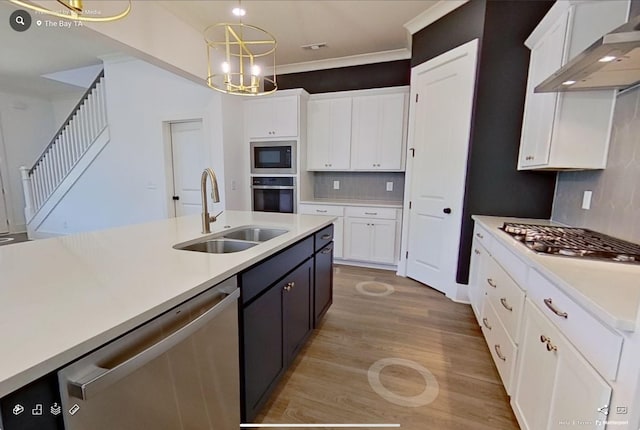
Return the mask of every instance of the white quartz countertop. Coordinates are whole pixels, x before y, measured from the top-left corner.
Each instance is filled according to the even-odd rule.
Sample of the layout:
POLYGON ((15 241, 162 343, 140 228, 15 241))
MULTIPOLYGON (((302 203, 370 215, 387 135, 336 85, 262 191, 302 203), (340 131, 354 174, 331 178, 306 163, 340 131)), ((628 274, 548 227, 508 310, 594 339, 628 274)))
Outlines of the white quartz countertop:
POLYGON ((16 244, 0 247, 0 397, 68 363, 220 282, 333 222, 334 217, 326 216, 255 212, 225 211, 211 227, 212 233, 244 225, 284 227, 289 232, 241 252, 226 254, 212 254, 172 249, 173 245, 203 236, 200 215, 176 218, 96 232, 16 244))
POLYGON ((492 233, 495 238, 548 279, 585 309, 605 323, 614 328, 626 331, 640 331, 640 265, 582 259, 550 255, 539 254, 531 250, 509 235, 498 229, 505 222, 518 222, 543 225, 560 225, 547 220, 478 216, 473 216, 474 220, 492 233))
POLYGON ((347 206, 377 207, 388 208, 396 208, 401 209, 403 206, 402 202, 392 202, 369 200, 358 200, 324 199, 315 199, 313 200, 300 201, 300 204, 306 204, 347 206))

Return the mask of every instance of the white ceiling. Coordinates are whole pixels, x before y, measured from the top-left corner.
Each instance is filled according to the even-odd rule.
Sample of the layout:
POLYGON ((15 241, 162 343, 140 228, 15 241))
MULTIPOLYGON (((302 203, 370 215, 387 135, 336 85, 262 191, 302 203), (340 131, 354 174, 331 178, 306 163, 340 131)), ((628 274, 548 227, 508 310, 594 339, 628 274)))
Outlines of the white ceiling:
MULTIPOLYGON (((242 22, 260 27, 274 34, 278 42, 276 59, 278 66, 410 48, 410 39, 403 25, 438 2, 429 0, 323 0, 319 1, 307 0, 279 1, 257 0, 244 0, 241 5, 248 11, 242 22), (318 50, 304 50, 299 46, 313 43, 326 43, 328 47, 318 50)), ((0 88, 11 88, 13 92, 50 97, 71 91, 77 91, 76 87, 42 78, 41 75, 100 63, 98 57, 119 52, 119 46, 84 29, 53 29, 33 25, 28 31, 20 33, 13 31, 7 23, 15 6, 5 1, 0 3, 0 65, 0 88)), ((220 22, 237 22, 237 18, 231 14, 231 8, 238 6, 238 1, 210 0, 183 0, 179 1, 158 1, 169 11, 199 31, 203 31, 208 25, 220 22)))

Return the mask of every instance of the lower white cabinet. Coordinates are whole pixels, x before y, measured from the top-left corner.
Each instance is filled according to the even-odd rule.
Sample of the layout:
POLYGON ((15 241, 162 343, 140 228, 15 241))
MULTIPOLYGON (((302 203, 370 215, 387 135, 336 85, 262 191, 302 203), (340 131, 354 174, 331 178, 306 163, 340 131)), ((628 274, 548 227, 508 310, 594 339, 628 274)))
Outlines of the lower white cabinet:
POLYGON ((334 252, 333 254, 334 258, 343 258, 343 253, 344 207, 331 205, 307 204, 299 204, 298 212, 302 214, 317 215, 328 215, 338 217, 334 223, 334 252))
POLYGON ((607 417, 605 413, 611 397, 611 388, 605 381, 549 320, 528 298, 525 303, 525 316, 515 393, 512 399, 512 406, 521 427, 527 430, 535 430, 565 428, 604 429, 607 417))
POLYGON ((468 290, 469 299, 475 316, 479 324, 481 322, 486 295, 485 280, 486 279, 485 270, 486 260, 490 257, 488 252, 478 239, 474 239, 472 246, 472 254, 468 290))

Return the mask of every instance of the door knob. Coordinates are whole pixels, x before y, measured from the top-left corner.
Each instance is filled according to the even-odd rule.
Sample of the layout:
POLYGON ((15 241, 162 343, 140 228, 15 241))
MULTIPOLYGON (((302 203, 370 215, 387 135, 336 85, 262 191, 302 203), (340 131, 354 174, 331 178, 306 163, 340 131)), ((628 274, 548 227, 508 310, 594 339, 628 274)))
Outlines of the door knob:
POLYGON ((451 214, 452 211, 451 208, 444 208, 443 211, 446 214, 451 214))

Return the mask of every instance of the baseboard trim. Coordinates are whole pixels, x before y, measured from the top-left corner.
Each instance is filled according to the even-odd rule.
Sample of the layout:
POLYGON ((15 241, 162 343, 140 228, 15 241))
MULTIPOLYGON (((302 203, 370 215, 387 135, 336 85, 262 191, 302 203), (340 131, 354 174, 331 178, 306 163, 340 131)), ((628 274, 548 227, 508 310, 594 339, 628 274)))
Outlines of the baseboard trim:
POLYGON ((352 266, 369 268, 393 271, 397 271, 397 266, 393 265, 389 265, 374 263, 363 262, 350 260, 346 260, 335 258, 334 261, 335 264, 345 265, 352 266))

